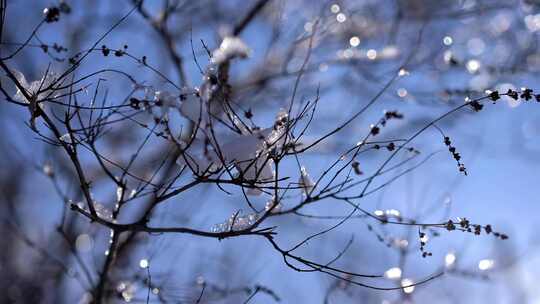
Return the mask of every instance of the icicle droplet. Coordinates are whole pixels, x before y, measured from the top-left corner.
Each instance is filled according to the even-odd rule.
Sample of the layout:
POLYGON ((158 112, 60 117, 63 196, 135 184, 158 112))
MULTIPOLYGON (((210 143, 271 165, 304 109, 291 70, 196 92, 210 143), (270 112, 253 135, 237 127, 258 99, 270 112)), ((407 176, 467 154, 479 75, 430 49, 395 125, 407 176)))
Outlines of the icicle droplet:
POLYGON ((314 189, 315 185, 313 181, 310 177, 306 169, 302 165, 301 169, 301 173, 298 184, 302 189, 302 190, 305 195, 309 195, 312 191, 314 189))
POLYGON ((121 201, 123 197, 124 189, 124 187, 120 186, 118 187, 117 188, 116 192, 117 198, 117 202, 121 201))
POLYGON ((212 55, 212 63, 219 65, 224 62, 228 61, 234 58, 244 58, 248 57, 251 51, 249 48, 240 38, 236 37, 229 36, 224 38, 219 48, 215 50, 212 55))
POLYGON ((454 252, 450 252, 445 255, 445 267, 448 268, 452 268, 456 261, 456 256, 454 252))
POLYGON ((398 73, 398 76, 402 77, 410 75, 410 72, 405 69, 406 68, 401 68, 398 73))
POLYGON ((259 218, 258 214, 254 213, 253 213, 248 216, 248 225, 251 225, 255 224, 255 223, 259 218))
POLYGON ((409 294, 413 292, 415 288, 415 286, 410 286, 414 284, 414 283, 411 279, 405 278, 401 281, 401 286, 403 287, 403 291, 408 294, 409 294))
POLYGON ((252 225, 259 219, 259 215, 257 213, 243 214, 241 210, 234 213, 230 216, 228 220, 222 223, 215 224, 210 230, 214 233, 221 233, 229 231, 236 231, 246 229, 252 225))
POLYGON ((58 139, 61 141, 65 143, 70 144, 72 143, 71 135, 68 133, 67 133, 63 135, 58 139))
POLYGON ((494 264, 494 260, 490 259, 483 259, 479 261, 478 266, 479 270, 484 271, 488 270, 492 268, 493 268, 494 264))
POLYGON ((388 279, 392 279, 392 280, 401 278, 402 272, 400 268, 398 267, 393 267, 384 272, 384 276, 388 279))
POLYGON ((394 218, 400 221, 401 217, 400 211, 399 211, 395 209, 387 209, 385 212, 386 216, 392 218, 394 218))
POLYGON ((97 214, 100 218, 107 219, 109 220, 112 219, 112 212, 107 207, 100 203, 94 201, 94 207, 97 214))
POLYGON ((141 259, 139 262, 139 264, 140 268, 145 269, 149 267, 149 261, 146 259, 141 259))
POLYGON ((265 205, 265 210, 268 211, 271 209, 272 211, 270 212, 275 213, 276 213, 280 212, 282 208, 282 205, 279 201, 274 207, 275 202, 275 198, 273 197, 267 201, 265 205))

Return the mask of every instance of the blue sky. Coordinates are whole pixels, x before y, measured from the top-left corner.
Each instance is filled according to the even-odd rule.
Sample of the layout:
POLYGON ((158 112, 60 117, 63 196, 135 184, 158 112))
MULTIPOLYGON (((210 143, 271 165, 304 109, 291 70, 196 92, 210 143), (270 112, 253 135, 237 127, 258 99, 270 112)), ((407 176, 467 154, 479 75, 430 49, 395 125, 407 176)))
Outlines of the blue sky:
MULTIPOLYGON (((537 281, 539 239, 535 234, 540 212, 538 180, 540 139, 539 103, 515 104, 506 99, 497 104, 487 103, 479 114, 466 109, 438 124, 451 138, 467 168, 468 176, 460 174, 438 131, 432 127, 411 144, 421 152, 420 159, 434 152, 440 151, 427 162, 380 192, 359 201, 365 210, 396 209, 413 218, 424 210, 435 210, 425 221, 438 221, 444 218, 468 217, 473 223, 488 224, 510 236, 510 240, 502 241, 489 236, 442 231, 440 237, 432 237, 427 243, 434 256, 424 259, 419 251, 410 252, 402 276, 418 281, 444 267, 445 254, 456 251, 460 269, 479 274, 478 262, 483 259, 494 259, 493 283, 449 274, 438 280, 417 287, 411 296, 415 303, 450 303, 456 296, 468 303, 520 301, 515 289, 505 278, 515 278, 530 303, 538 303, 540 296, 533 286, 537 281), (503 267, 511 256, 522 257, 516 265, 503 267)), ((522 52, 536 48, 538 35, 528 16, 536 16, 534 9, 519 6, 487 13, 477 18, 436 19, 425 25, 425 32, 407 76, 398 78, 372 107, 323 147, 299 158, 315 179, 347 144, 353 144, 362 138, 385 109, 397 109, 406 116, 404 121, 390 122, 378 139, 410 136, 424 124, 463 102, 465 96, 455 95, 446 101, 444 90, 519 87, 538 89, 537 65, 531 64, 527 72, 507 74, 488 73, 487 66, 510 66, 522 52), (450 52, 465 64, 449 68, 444 58, 450 52)), ((305 78, 299 100, 314 99, 317 85, 322 87, 318 115, 308 140, 332 128, 356 111, 381 89, 386 81, 394 75, 409 53, 423 24, 413 21, 401 26, 395 45, 382 34, 360 31, 362 22, 377 22, 393 11, 391 6, 380 5, 381 12, 371 17, 367 5, 340 2, 340 12, 348 17, 343 23, 332 20, 339 15, 331 11, 331 3, 326 3, 321 23, 325 31, 315 45, 311 61, 319 70, 305 78), (353 64, 338 56, 347 50, 363 53, 379 49, 378 56, 389 46, 398 48, 397 59, 362 59, 353 64), (360 44, 354 49, 350 44, 351 35, 360 37, 360 44)), ((259 283, 272 288, 287 303, 320 302, 333 280, 319 273, 298 273, 287 267, 266 242, 248 236, 220 241, 180 235, 151 236, 137 251, 127 267, 128 272, 145 274, 138 266, 138 259, 148 258, 157 283, 161 272, 172 271, 175 284, 163 281, 163 292, 189 298, 193 292, 188 286, 201 275, 209 282, 219 282, 231 286, 259 283)), ((355 242, 338 265, 360 271, 380 273, 399 264, 399 252, 382 245, 362 220, 351 220, 338 229, 308 244, 300 252, 319 261, 330 260, 353 234, 355 242)), ((240 191, 227 196, 213 186, 191 191, 159 208, 164 223, 172 224, 186 217, 191 226, 207 230, 240 209, 247 210, 240 191)), ((176 75, 155 33, 136 13, 126 23, 106 37, 103 43, 114 49, 128 43, 128 50, 138 56, 145 55, 156 68, 176 81, 176 75)), ((24 204, 19 211, 37 224, 24 227, 29 236, 45 240, 62 208, 46 178, 33 173, 24 195, 25 201, 43 199, 43 205, 24 204)), ((241 81, 270 56, 265 52, 270 34, 269 25, 257 19, 240 37, 252 48, 251 58, 233 64, 233 81, 241 81)), ((24 124, 25 111, 2 105, 1 110, 11 116, 7 129, 13 136, 8 142, 29 159, 44 161, 44 147, 24 124)), ((138 80, 162 90, 175 91, 147 70, 123 58, 103 57, 97 54, 90 56, 80 71, 81 75, 102 67, 123 69, 135 75, 138 80)), ((292 244, 336 222, 332 221, 314 221, 296 217, 272 218, 268 224, 277 225, 279 244, 292 244)), ((307 24, 316 18, 322 2, 303 6, 294 2, 282 5, 281 26, 288 28, 282 39, 287 42, 305 33, 307 24)), ((245 98, 241 100, 254 108, 261 126, 270 123, 278 109, 287 104, 293 81, 289 79, 277 83, 281 99, 245 98)), ((128 4, 103 4, 93 11, 99 18, 89 21, 91 29, 82 39, 80 47, 86 47, 115 20, 129 10, 128 4)), ((62 42, 83 17, 76 3, 73 15, 40 31, 40 38, 48 43, 62 42)), ((81 221, 80 232, 92 234, 93 248, 82 254, 86 260, 99 263, 108 239, 107 230, 81 221)), ((13 39, 21 42, 38 20, 37 0, 13 3, 13 19, 22 17, 29 8, 29 25, 23 24, 16 33, 10 28, 13 39)), ((27 74, 29 79, 36 78, 49 62, 39 49, 24 51, 32 61, 14 61, 12 65, 27 74)), ((355 295, 375 304, 395 298, 400 292, 375 292, 353 288, 349 298, 345 292, 333 295, 337 304, 353 300, 355 295)), ((200 85, 201 77, 193 61, 189 40, 175 45, 184 57, 190 86, 200 85)), ((204 40, 212 50, 219 44, 219 33, 225 25, 211 25, 193 30, 193 41, 204 40)), ((342 203, 330 201, 307 209, 306 214, 339 215, 350 210, 342 203)), ((111 99, 124 97, 129 84, 110 75, 107 82, 111 99)), ((417 230, 376 226, 393 238, 410 236, 409 244, 418 243, 417 230)), ((360 157, 362 167, 376 169, 390 153, 383 150, 360 157)), ((200 43, 195 43, 194 48, 203 67, 209 62, 200 43)), ((95 191, 105 202, 115 195, 110 188, 103 187, 95 191)), ((292 71, 303 58, 301 50, 290 66, 292 71)), ((252 303, 267 303, 271 299, 261 294, 252 303)), ((476 4, 470 7, 470 1, 463 1, 462 10, 474 10, 476 4)), ((391 286, 394 282, 379 280, 380 285, 391 286)), ((78 298, 81 291, 75 288, 71 297, 78 298)), ((267 198, 257 198, 256 203, 262 206, 267 198)), ((53 68, 61 72, 63 64, 54 64, 53 68)), ((288 169, 294 175, 295 166, 288 169)))

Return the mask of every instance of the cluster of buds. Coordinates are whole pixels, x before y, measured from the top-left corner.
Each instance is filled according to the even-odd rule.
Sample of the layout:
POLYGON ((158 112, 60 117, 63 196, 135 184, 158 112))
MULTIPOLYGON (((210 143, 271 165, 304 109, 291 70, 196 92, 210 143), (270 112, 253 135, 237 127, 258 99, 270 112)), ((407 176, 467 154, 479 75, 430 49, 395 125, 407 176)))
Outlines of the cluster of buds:
MULTIPOLYGON (((526 102, 534 99, 538 102, 540 102, 540 94, 534 94, 534 90, 527 88, 522 88, 520 93, 515 90, 509 89, 504 93, 499 93, 499 91, 487 91, 488 95, 487 97, 495 103, 503 96, 507 96, 517 101, 517 100, 521 99, 521 100, 526 102)), ((468 105, 476 112, 483 110, 483 105, 477 100, 471 100, 473 101, 468 101, 468 105)))
POLYGON ((533 90, 529 88, 522 88, 520 93, 514 90, 510 89, 505 93, 501 94, 497 91, 493 91, 488 94, 489 98, 494 102, 495 102, 500 99, 500 95, 505 95, 515 100, 521 99, 525 101, 528 101, 533 99, 533 98, 538 102, 540 102, 540 94, 534 94, 533 90))
POLYGON ((444 137, 444 142, 445 144, 448 148, 453 157, 456 161, 458 166, 459 171, 467 175, 466 167, 465 167, 463 163, 460 162, 461 158, 460 153, 457 152, 455 147, 453 146, 452 145, 450 138, 447 136, 444 137))
POLYGON ((480 236, 483 230, 486 234, 491 234, 497 238, 504 240, 508 239, 507 235, 503 233, 493 231, 492 226, 488 224, 484 226, 477 224, 471 224, 467 218, 458 218, 458 222, 456 222, 449 220, 446 222, 445 227, 448 231, 459 230, 466 232, 473 233, 480 236))
POLYGON ((404 118, 403 114, 400 113, 396 111, 384 111, 384 118, 381 119, 381 124, 383 127, 386 126, 387 121, 391 119, 402 119, 404 118))
MULTIPOLYGON (((385 127, 388 120, 393 119, 403 119, 404 115, 396 111, 384 111, 384 117, 380 119, 380 122, 379 122, 382 127, 385 127)), ((380 127, 378 127, 378 124, 371 124, 370 127, 370 133, 373 137, 374 136, 378 135, 380 132, 380 127)))
POLYGON ((422 253, 422 257, 425 258, 429 256, 432 256, 432 252, 427 251, 426 252, 425 247, 427 243, 428 237, 425 232, 419 231, 420 249, 420 250, 422 253))

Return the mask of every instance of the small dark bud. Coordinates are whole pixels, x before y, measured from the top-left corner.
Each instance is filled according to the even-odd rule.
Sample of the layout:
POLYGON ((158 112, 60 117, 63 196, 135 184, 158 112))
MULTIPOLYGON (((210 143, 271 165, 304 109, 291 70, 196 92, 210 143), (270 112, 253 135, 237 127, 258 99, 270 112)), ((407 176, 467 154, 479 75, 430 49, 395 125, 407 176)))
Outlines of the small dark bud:
POLYGON ((354 170, 356 175, 362 175, 363 173, 360 169, 360 165, 358 161, 354 161, 351 165, 354 170))
POLYGON ((385 118, 388 119, 397 118, 401 118, 404 116, 400 114, 395 111, 385 111, 385 118))
POLYGON ((455 226, 452 220, 448 220, 448 221, 446 225, 446 229, 449 231, 455 230, 455 226))
POLYGON ((110 48, 109 50, 104 44, 101 49, 104 56, 108 56, 110 52, 110 48))
POLYGON ((141 101, 139 99, 135 98, 130 98, 130 106, 135 109, 140 109, 140 103, 141 101))
POLYGON ((57 22, 59 20, 60 14, 60 9, 57 7, 48 7, 43 10, 43 12, 45 19, 46 22, 49 23, 57 22))
POLYGON ((533 98, 532 97, 533 90, 527 88, 523 90, 521 95, 519 96, 522 98, 526 100, 527 101, 528 101, 533 98))
POLYGON ((380 129, 380 128, 374 125, 371 125, 371 127, 370 131, 371 135, 376 136, 378 133, 379 135, 380 129))
POLYGON ((450 146, 451 142, 450 138, 448 137, 444 137, 444 141, 445 145, 450 146))
POLYGON ((479 101, 474 100, 469 103, 471 107, 472 107, 474 111, 478 112, 483 109, 483 105, 478 102, 479 101))
POLYGON ((508 90, 506 94, 507 94, 507 95, 515 100, 518 100, 518 93, 516 91, 509 89, 508 90))
POLYGON ((499 91, 494 91, 489 94, 489 98, 493 101, 498 101, 496 100, 500 99, 500 96, 498 92, 499 91))
POLYGON ((58 53, 60 53, 64 51, 67 51, 68 49, 56 43, 54 43, 53 46, 52 46, 54 50, 58 53))

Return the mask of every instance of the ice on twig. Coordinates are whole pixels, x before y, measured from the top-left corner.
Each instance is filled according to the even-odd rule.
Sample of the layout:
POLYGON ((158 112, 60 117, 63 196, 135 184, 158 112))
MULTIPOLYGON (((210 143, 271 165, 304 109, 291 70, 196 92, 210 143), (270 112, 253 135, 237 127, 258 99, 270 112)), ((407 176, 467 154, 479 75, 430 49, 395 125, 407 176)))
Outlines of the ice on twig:
POLYGON ((232 36, 228 36, 223 39, 219 48, 213 51, 212 58, 212 63, 216 64, 220 64, 231 60, 235 58, 246 58, 250 53, 250 49, 240 38, 232 36))

